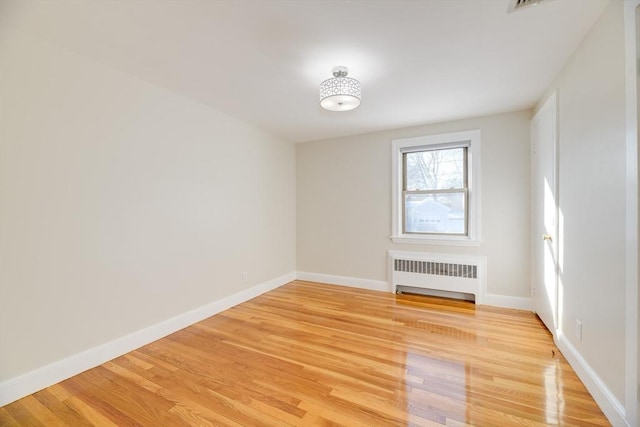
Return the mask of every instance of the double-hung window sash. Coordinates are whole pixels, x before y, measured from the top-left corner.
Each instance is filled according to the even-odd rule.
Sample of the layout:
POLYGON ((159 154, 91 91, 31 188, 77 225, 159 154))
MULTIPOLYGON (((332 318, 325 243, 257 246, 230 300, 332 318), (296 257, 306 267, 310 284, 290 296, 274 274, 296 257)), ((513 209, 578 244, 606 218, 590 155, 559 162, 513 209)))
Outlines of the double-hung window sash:
POLYGON ((469 197, 468 174, 468 142, 410 147, 401 151, 403 164, 402 211, 403 218, 402 223, 403 233, 414 234, 434 234, 468 236, 468 217, 469 197))

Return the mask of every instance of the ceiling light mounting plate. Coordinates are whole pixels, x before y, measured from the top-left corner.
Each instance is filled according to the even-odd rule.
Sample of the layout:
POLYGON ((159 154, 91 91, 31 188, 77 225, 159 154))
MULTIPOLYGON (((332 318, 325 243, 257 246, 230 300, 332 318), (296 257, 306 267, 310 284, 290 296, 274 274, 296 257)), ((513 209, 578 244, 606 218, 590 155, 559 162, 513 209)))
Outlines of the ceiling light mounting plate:
POLYGON ((333 76, 337 78, 338 77, 346 77, 348 74, 348 70, 347 68, 342 66, 337 66, 339 67, 335 67, 332 71, 333 76))

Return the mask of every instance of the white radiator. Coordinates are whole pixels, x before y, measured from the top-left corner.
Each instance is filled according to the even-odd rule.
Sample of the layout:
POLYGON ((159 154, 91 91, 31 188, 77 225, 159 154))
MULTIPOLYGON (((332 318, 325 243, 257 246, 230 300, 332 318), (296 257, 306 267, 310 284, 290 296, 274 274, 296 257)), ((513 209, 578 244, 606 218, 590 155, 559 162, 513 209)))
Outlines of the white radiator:
POLYGON ((486 291, 486 257, 480 256, 425 253, 419 252, 388 251, 390 283, 393 291, 397 292, 399 286, 407 286, 417 288, 457 293, 474 294, 476 304, 482 304, 484 295, 486 291))

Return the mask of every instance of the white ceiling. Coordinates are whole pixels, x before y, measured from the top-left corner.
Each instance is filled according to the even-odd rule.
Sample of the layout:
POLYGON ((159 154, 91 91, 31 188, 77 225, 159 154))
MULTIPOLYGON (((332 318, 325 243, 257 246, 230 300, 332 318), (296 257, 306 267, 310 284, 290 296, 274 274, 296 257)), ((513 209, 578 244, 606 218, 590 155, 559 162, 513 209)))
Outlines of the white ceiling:
POLYGON ((540 97, 605 7, 608 0, 549 0, 513 13, 507 13, 509 0, 338 1, 322 0, 272 1, 141 0, 63 1, 0 1, 0 23, 35 33, 76 52, 203 103, 288 140, 298 142, 530 108, 540 97), (336 65, 349 66, 350 76, 360 80, 363 87, 362 106, 356 110, 344 113, 326 112, 318 106, 318 87, 336 65))

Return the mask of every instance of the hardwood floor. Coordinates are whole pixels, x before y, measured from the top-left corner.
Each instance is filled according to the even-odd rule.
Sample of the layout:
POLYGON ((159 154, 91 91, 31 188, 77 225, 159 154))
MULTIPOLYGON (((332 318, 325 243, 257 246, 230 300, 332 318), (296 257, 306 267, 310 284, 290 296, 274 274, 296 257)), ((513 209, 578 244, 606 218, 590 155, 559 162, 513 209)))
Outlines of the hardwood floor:
POLYGON ((550 335, 533 313, 480 306, 446 299, 390 294, 300 281, 291 283, 79 375, 1 408, 0 425, 54 425, 239 426, 327 426, 454 426, 552 425, 601 426, 610 424, 553 343, 550 335))

